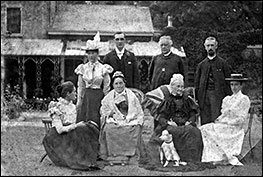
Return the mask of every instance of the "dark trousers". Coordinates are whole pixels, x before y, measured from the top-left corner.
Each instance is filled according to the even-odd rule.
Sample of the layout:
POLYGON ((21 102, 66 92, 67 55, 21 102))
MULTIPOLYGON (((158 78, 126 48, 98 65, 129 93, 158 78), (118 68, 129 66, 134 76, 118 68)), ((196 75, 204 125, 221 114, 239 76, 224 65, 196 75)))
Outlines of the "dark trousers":
POLYGON ((202 107, 200 111, 201 121, 201 125, 203 125, 209 123, 214 122, 220 114, 221 107, 222 101, 223 100, 219 100, 216 96, 216 91, 212 90, 207 90, 206 93, 203 109, 202 107))

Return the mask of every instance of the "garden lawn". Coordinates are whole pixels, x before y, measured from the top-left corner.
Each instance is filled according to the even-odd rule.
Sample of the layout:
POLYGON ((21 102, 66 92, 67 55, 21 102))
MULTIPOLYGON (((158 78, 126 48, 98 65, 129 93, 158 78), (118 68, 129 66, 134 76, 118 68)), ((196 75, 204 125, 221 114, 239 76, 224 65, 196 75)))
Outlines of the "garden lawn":
MULTIPOLYGON (((24 176, 62 176, 66 175, 89 176, 158 176, 262 176, 262 142, 261 140, 254 149, 254 159, 248 154, 243 161, 244 165, 243 167, 224 166, 219 166, 214 169, 207 169, 203 171, 191 172, 169 172, 151 171, 139 168, 137 164, 122 166, 107 166, 98 171, 79 171, 61 167, 54 166, 47 156, 41 164, 40 159, 45 153, 44 147, 42 145, 42 140, 45 134, 44 126, 41 126, 41 118, 34 118, 37 120, 31 121, 36 123, 35 126, 21 122, 13 126, 7 126, 1 123, 1 175, 24 176)), ((144 129, 143 138, 147 141, 150 136, 151 132, 150 130, 152 126, 150 125, 144 129)), ((152 118, 146 117, 148 124, 151 119, 152 118)))

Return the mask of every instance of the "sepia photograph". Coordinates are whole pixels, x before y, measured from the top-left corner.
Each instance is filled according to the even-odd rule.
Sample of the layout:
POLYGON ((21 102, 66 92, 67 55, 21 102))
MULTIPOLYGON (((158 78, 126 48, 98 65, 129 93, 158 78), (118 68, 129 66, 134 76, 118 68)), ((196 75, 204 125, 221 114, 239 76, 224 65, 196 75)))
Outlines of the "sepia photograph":
POLYGON ((262 176, 262 1, 1 1, 1 176, 262 176))

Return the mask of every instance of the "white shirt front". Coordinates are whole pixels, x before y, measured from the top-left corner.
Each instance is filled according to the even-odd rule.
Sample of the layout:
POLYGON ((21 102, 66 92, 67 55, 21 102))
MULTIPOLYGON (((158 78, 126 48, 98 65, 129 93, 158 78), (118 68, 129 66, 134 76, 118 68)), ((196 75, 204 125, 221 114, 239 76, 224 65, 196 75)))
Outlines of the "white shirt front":
POLYGON ((115 48, 115 50, 119 59, 121 60, 122 55, 123 57, 124 51, 124 47, 120 52, 118 48, 115 48))

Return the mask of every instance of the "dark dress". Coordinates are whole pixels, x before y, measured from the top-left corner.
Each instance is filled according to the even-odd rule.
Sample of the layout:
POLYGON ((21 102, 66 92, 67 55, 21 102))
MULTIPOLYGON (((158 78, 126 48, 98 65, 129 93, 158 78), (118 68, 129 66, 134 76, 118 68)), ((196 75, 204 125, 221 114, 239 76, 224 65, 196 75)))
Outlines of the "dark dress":
POLYGON ((99 145, 98 141, 99 135, 99 131, 97 127, 90 123, 88 123, 86 127, 79 127, 69 132, 65 132, 61 134, 58 134, 55 127, 52 127, 44 138, 43 140, 43 144, 48 156, 55 165, 59 166, 68 167, 72 169, 83 170, 94 170, 99 169, 97 162, 98 147, 99 145))
POLYGON ((201 162, 203 147, 203 143, 201 134, 200 130, 196 127, 195 122, 196 114, 198 110, 197 106, 192 99, 186 96, 177 96, 169 95, 160 105, 157 110, 157 113, 159 117, 159 123, 155 129, 153 134, 149 142, 145 147, 143 152, 141 156, 140 162, 141 166, 150 169, 157 169, 162 167, 160 162, 159 155, 159 148, 163 142, 159 137, 164 129, 168 130, 172 134, 173 138, 174 145, 180 157, 181 161, 185 161, 189 164, 187 166, 171 167, 174 169, 171 171, 191 171, 202 170, 208 167, 211 167, 211 164, 206 164, 201 162), (179 126, 172 126, 167 124, 167 120, 172 120, 179 126), (185 125, 186 120, 193 122, 189 125, 185 125))
POLYGON ((66 101, 64 99, 60 98, 58 102, 52 101, 49 105, 48 111, 52 119, 52 125, 53 127, 49 129, 42 142, 46 151, 48 156, 55 165, 59 166, 68 167, 72 169, 85 170, 92 170, 99 169, 96 161, 97 161, 99 145, 99 130, 96 124, 89 121, 86 122, 86 126, 76 127, 73 126, 76 121, 76 108, 74 104, 66 101))

